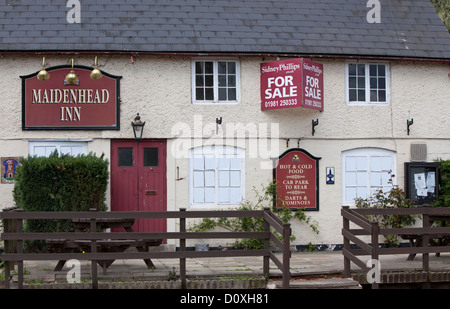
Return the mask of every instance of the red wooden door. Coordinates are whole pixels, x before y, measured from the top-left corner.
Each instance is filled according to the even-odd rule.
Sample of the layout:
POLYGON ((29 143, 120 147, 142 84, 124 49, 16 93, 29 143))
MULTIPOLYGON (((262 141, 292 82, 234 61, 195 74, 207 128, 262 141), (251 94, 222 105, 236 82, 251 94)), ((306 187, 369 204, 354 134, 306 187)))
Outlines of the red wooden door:
MULTIPOLYGON (((134 140, 111 140, 111 211, 167 211, 166 199, 166 140, 141 140, 139 144, 134 140)), ((166 219, 140 219, 135 222, 133 229, 136 232, 166 232, 166 219)))

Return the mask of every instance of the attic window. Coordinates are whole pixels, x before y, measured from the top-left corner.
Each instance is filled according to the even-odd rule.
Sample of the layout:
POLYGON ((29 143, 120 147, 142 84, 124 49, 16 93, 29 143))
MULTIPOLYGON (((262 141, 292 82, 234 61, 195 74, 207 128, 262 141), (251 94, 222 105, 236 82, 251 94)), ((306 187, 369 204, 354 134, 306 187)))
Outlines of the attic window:
POLYGON ((192 65, 193 83, 193 104, 212 103, 239 103, 239 64, 237 61, 223 60, 195 60, 192 65))
POLYGON ((346 69, 346 90, 347 104, 352 105, 389 105, 389 67, 387 64, 369 63, 348 63, 346 69))

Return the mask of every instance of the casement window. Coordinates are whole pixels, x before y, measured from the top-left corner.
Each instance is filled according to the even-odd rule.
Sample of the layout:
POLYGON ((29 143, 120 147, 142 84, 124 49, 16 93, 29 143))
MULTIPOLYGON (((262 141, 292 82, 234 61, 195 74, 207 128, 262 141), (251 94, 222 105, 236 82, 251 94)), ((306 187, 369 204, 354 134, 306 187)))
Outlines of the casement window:
POLYGON ((239 103, 240 97, 240 91, 239 87, 240 77, 240 69, 239 62, 228 60, 194 60, 192 63, 192 90, 193 104, 239 103))
POLYGON ((239 205, 244 199, 245 154, 243 149, 229 146, 205 146, 196 148, 190 150, 189 176, 190 188, 190 201, 191 205, 207 206, 222 205, 239 205))
POLYGON ((87 154, 87 142, 54 142, 48 141, 42 142, 34 141, 29 143, 29 156, 44 156, 48 157, 51 154, 56 150, 57 150, 59 154, 69 154, 75 156, 82 154, 87 154))
POLYGON ((387 193, 393 186, 389 181, 396 170, 395 161, 395 153, 387 150, 372 148, 363 148, 352 150, 342 152, 342 178, 343 182, 342 187, 342 199, 344 205, 353 205, 355 198, 366 198, 371 196, 380 189, 387 193))
POLYGON ((347 104, 352 105, 385 105, 389 104, 390 98, 390 80, 389 67, 387 64, 367 63, 347 63, 346 68, 346 96, 347 104))

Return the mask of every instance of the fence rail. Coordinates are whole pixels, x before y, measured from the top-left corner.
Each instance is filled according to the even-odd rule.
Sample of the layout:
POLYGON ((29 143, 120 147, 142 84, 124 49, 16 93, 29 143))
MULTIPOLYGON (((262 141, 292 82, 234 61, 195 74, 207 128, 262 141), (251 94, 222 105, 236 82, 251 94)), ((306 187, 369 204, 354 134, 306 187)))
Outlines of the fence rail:
POLYGON ((4 231, 1 235, 1 239, 5 242, 5 252, 2 256, 5 266, 5 287, 9 289, 9 280, 12 263, 17 263, 18 269, 18 287, 23 288, 24 275, 23 270, 23 262, 27 260, 67 260, 74 259, 91 261, 92 288, 98 288, 97 261, 121 259, 158 259, 173 258, 180 259, 180 276, 182 288, 186 288, 186 258, 218 257, 263 256, 263 275, 268 279, 270 259, 282 271, 282 288, 288 288, 290 279, 290 246, 289 241, 291 233, 290 224, 279 219, 268 207, 263 210, 243 211, 238 210, 222 211, 187 211, 183 208, 178 211, 156 212, 99 212, 95 211, 79 212, 26 212, 19 209, 2 211, 0 217, 4 223, 4 231), (263 218, 264 232, 186 232, 186 219, 193 218, 221 218, 224 217, 256 217, 263 218), (106 219, 127 219, 125 218, 140 219, 179 219, 179 232, 150 233, 132 232, 96 232, 97 220, 106 219), (172 252, 158 252, 154 251, 138 252, 97 252, 97 241, 111 239, 113 234, 114 240, 171 239, 179 239, 179 250, 172 252), (263 249, 254 250, 196 251, 186 251, 186 239, 219 239, 221 238, 252 238, 263 239, 264 243, 263 249), (27 233, 23 232, 24 221, 32 219, 52 220, 57 219, 84 219, 89 220, 90 224, 89 232, 57 233, 27 233), (24 253, 23 248, 23 240, 54 240, 54 239, 77 240, 90 241, 90 252, 86 253, 24 253), (282 260, 273 254, 270 248, 271 241, 278 247, 282 249, 282 260), (275 230, 282 235, 282 241, 273 234, 271 230, 275 230))
MULTIPOLYGON (((379 255, 396 254, 409 254, 411 259, 416 254, 423 254, 422 265, 422 270, 429 273, 429 254, 432 253, 450 252, 450 246, 442 246, 442 240, 450 240, 450 227, 446 227, 443 223, 447 221, 450 222, 450 208, 441 208, 424 206, 415 208, 377 209, 376 208, 366 209, 352 209, 347 206, 343 206, 341 210, 341 214, 343 218, 343 227, 342 232, 344 244, 343 252, 344 258, 344 276, 351 277, 351 262, 355 263, 358 267, 367 272, 371 270, 358 256, 361 255, 370 255, 372 260, 379 260, 379 255), (401 228, 384 228, 380 226, 378 222, 369 220, 367 216, 375 216, 378 215, 414 215, 421 216, 422 220, 422 226, 418 226, 401 228), (412 247, 401 247, 387 248, 379 246, 379 235, 400 235, 406 239, 412 240, 412 247), (370 236, 370 243, 360 238, 360 236, 366 237, 370 236), (435 226, 432 222, 440 222, 442 226, 435 226), (351 248, 351 243, 355 244, 358 248, 351 248)), ((372 282, 372 288, 378 288, 378 282, 372 282)))

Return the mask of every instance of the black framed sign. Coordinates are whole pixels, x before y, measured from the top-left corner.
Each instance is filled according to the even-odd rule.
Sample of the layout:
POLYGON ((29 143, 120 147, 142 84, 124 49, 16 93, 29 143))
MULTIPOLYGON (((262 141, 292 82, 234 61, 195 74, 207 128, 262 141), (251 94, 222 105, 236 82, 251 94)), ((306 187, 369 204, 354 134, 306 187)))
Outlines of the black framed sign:
POLYGON ((405 181, 406 195, 412 202, 415 205, 431 204, 438 199, 439 191, 439 162, 407 162, 405 165, 405 181))
POLYGON ((115 76, 102 71, 102 78, 94 80, 89 76, 93 68, 84 66, 57 66, 46 69, 50 75, 47 81, 37 79, 38 72, 25 76, 21 76, 22 80, 22 130, 120 130, 120 82, 121 76, 115 76), (78 77, 76 82, 68 84, 64 78, 72 71, 78 77))
POLYGON ((294 148, 288 150, 274 160, 273 178, 277 188, 274 200, 275 207, 279 208, 283 206, 294 210, 298 209, 309 210, 319 210, 319 161, 321 158, 313 156, 305 150, 300 148, 294 148))

